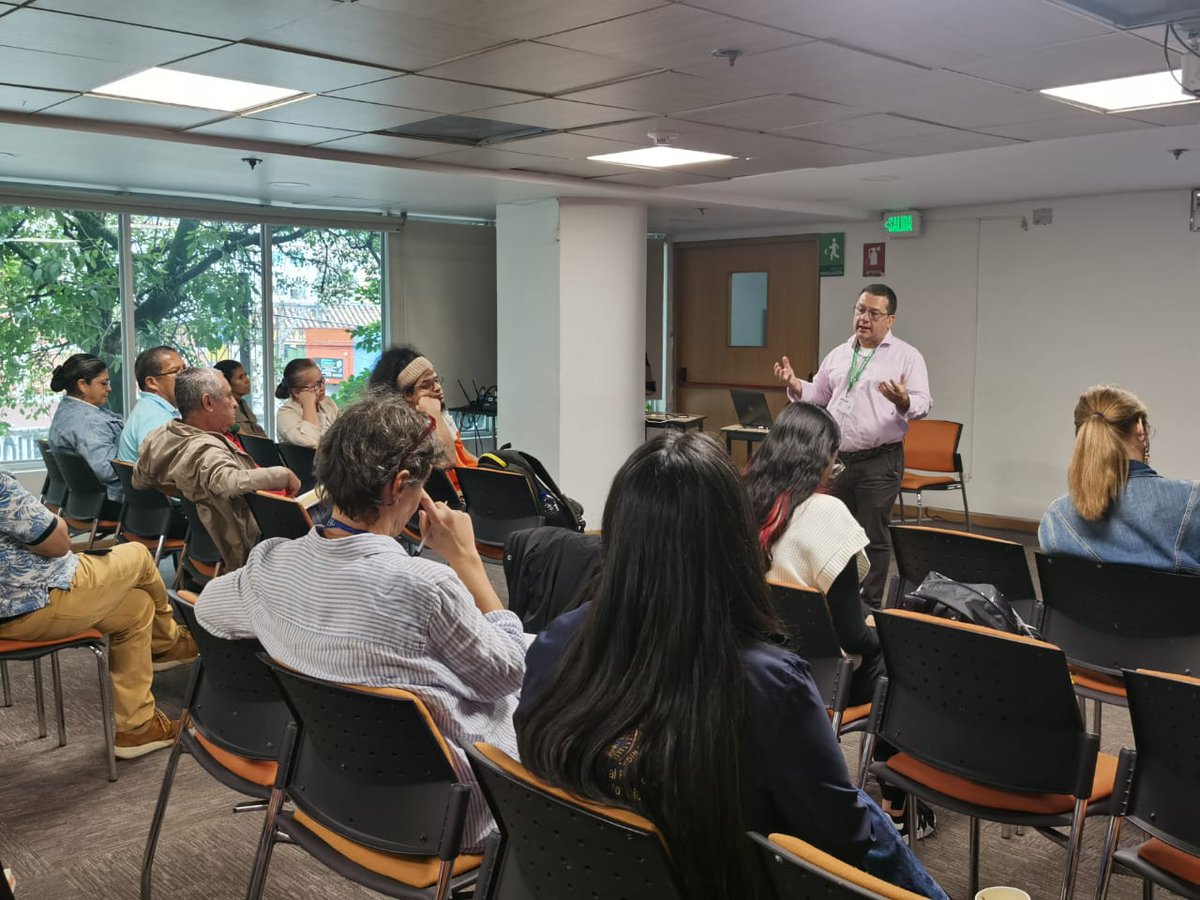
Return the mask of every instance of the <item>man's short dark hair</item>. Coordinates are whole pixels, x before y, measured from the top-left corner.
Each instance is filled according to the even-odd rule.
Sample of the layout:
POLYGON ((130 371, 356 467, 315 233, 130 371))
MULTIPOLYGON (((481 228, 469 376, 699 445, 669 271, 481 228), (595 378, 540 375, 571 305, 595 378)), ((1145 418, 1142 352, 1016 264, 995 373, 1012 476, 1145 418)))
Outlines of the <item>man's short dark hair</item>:
POLYGON ((897 308, 897 298, 895 293, 888 285, 881 283, 875 283, 865 286, 861 292, 873 296, 886 298, 888 302, 887 311, 889 315, 895 315, 897 308))
POLYGON ((158 345, 142 351, 135 360, 135 376, 139 390, 147 391, 146 378, 161 375, 165 358, 168 353, 177 353, 176 349, 166 345, 158 345))

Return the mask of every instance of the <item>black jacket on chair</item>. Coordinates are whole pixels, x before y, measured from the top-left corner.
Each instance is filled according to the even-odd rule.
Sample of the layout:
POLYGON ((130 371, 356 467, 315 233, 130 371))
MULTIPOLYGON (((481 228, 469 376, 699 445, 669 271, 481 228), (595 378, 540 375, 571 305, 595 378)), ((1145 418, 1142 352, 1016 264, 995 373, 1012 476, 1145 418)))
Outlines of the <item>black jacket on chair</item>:
POLYGON ((551 525, 513 532, 506 540, 503 564, 509 593, 509 609, 521 617, 526 633, 539 633, 558 616, 579 606, 582 589, 599 568, 601 547, 600 536, 581 534, 551 525))

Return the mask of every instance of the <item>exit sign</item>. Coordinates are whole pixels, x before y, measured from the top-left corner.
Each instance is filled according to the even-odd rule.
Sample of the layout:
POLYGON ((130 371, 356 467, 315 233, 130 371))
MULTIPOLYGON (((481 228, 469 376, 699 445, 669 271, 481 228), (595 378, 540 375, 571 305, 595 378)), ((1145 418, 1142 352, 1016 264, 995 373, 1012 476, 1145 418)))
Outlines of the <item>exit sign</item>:
POLYGON ((882 220, 884 231, 891 237, 914 237, 921 234, 921 212, 914 210, 884 212, 882 220))

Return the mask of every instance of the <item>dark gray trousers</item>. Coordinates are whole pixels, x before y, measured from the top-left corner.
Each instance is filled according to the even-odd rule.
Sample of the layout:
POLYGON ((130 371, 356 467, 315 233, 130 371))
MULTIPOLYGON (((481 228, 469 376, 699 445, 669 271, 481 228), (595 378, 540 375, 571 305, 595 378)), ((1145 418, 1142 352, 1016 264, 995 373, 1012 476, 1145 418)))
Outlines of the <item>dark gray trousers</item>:
POLYGON ((888 528, 892 509, 898 494, 904 466, 903 445, 898 443, 875 455, 862 459, 853 453, 839 456, 846 468, 829 486, 830 493, 843 501, 851 513, 864 529, 869 541, 866 551, 870 564, 870 569, 862 585, 864 597, 869 604, 877 608, 881 605, 889 569, 891 548, 888 528))

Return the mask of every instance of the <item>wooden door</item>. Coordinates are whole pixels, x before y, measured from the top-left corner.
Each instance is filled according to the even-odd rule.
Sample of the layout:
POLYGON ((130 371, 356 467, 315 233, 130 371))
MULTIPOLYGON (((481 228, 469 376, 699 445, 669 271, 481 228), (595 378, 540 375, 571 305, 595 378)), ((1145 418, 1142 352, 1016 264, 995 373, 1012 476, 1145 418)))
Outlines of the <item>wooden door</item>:
POLYGON ((817 368, 819 304, 818 245, 815 237, 675 245, 674 266, 676 410, 683 412, 707 415, 706 430, 713 431, 738 420, 729 395, 729 388, 763 389, 774 415, 787 403, 785 392, 772 375, 772 366, 782 355, 788 355, 796 371, 804 378, 817 368), (764 346, 731 346, 730 314, 732 275, 753 272, 766 272, 767 302, 764 346))

